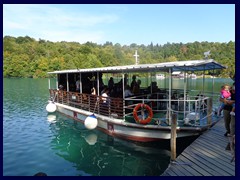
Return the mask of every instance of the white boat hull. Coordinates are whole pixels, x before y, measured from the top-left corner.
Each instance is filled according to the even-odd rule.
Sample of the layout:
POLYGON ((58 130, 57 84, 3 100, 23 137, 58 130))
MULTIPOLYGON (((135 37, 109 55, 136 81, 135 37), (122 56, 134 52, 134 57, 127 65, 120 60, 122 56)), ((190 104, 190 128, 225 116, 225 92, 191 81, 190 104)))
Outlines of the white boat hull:
MULTIPOLYGON (((144 125, 126 122, 122 120, 111 118, 96 114, 93 114, 97 117, 98 123, 97 129, 98 129, 112 136, 135 141, 146 142, 163 140, 167 140, 171 138, 171 127, 169 126, 151 125, 144 125)), ((84 120, 90 115, 93 113, 87 111, 78 109, 73 107, 57 103, 56 102, 57 107, 57 111, 84 124, 84 120)), ((198 135, 205 129, 203 129, 195 127, 178 127, 177 130, 177 138, 182 137, 186 137, 198 135)))

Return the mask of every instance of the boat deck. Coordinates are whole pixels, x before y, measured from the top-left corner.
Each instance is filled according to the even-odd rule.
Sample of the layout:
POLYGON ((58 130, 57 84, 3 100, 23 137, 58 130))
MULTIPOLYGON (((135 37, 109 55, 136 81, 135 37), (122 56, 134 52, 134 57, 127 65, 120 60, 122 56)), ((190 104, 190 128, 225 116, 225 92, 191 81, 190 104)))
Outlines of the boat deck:
POLYGON ((231 151, 224 150, 229 142, 229 138, 224 136, 225 131, 224 124, 224 120, 222 119, 217 123, 210 129, 198 138, 179 155, 176 159, 176 161, 172 162, 162 175, 163 176, 235 176, 235 161, 231 162, 232 158, 231 151))

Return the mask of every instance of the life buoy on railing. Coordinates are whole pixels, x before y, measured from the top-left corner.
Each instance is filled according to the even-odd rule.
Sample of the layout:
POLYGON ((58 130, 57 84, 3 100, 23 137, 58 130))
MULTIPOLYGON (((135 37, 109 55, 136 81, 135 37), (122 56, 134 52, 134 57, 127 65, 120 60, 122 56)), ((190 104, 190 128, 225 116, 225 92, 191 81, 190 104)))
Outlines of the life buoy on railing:
POLYGON ((149 123, 151 120, 153 116, 153 113, 151 108, 146 104, 140 104, 142 103, 138 104, 134 109, 133 112, 133 116, 135 120, 137 123, 144 124, 144 125, 149 123), (137 113, 140 108, 143 108, 147 110, 148 112, 148 117, 145 119, 140 119, 137 114, 137 113))

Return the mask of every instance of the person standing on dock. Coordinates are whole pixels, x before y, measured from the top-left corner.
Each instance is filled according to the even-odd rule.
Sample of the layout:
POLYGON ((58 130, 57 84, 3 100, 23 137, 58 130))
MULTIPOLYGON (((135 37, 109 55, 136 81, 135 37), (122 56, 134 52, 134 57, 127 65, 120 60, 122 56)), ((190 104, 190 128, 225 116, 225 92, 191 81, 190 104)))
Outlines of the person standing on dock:
POLYGON ((229 134, 235 134, 235 114, 234 116, 230 114, 233 108, 233 106, 232 106, 235 102, 235 83, 233 83, 233 87, 231 89, 231 100, 228 100, 224 98, 220 98, 220 102, 221 101, 225 103, 225 105, 223 109, 224 120, 226 131, 227 132, 223 135, 226 136, 229 134))
POLYGON ((230 113, 229 113, 231 117, 230 124, 230 134, 228 135, 233 136, 235 133, 235 83, 233 83, 233 85, 231 89, 231 92, 232 96, 231 100, 224 99, 224 102, 226 105, 231 107, 231 109, 230 113))
MULTIPOLYGON (((226 84, 221 87, 220 95, 221 93, 221 98, 225 99, 229 99, 230 100, 231 99, 230 86, 226 84)), ((223 101, 219 108, 218 115, 219 116, 220 116, 223 109, 225 105, 223 101)))

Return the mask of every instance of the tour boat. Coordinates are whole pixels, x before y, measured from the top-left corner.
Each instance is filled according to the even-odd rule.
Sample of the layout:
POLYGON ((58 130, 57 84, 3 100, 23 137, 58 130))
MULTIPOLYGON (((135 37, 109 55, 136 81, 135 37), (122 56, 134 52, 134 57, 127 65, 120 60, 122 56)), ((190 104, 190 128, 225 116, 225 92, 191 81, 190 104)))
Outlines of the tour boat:
POLYGON ((96 128, 111 136, 133 141, 146 142, 164 140, 169 140, 171 137, 171 124, 174 113, 177 120, 177 138, 193 136, 200 134, 215 124, 220 118, 214 114, 213 99, 213 92, 206 92, 204 89, 204 76, 203 79, 201 93, 187 89, 187 78, 184 78, 183 85, 184 89, 173 89, 172 73, 178 71, 185 73, 199 71, 203 73, 220 69, 227 68, 211 58, 207 60, 194 60, 171 62, 152 64, 144 64, 80 69, 73 69, 48 72, 49 76, 49 104, 45 107, 50 114, 57 111, 84 124, 86 128, 90 130, 96 128), (162 73, 167 74, 168 78, 165 78, 165 87, 158 88, 152 78, 152 73, 157 74, 162 73), (138 84, 138 91, 134 90, 136 83, 139 83, 138 79, 145 83, 138 84), (131 95, 127 97, 127 89, 133 90, 131 95), (137 82, 133 79, 137 77, 137 82), (131 87, 133 81, 134 87, 131 87), (110 78, 111 82, 107 83, 110 78))

